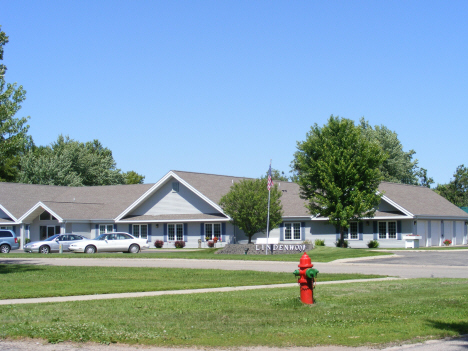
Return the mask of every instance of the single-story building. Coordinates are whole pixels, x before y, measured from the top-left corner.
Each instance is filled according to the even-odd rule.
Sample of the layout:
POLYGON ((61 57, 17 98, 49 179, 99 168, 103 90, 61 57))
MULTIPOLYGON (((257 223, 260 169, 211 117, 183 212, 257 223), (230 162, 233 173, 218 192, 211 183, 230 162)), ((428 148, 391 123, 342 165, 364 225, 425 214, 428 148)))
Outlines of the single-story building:
MULTIPOLYGON (((227 243, 247 243, 247 237, 240 229, 231 224, 230 219, 218 204, 221 197, 229 191, 231 185, 245 178, 189 172, 171 171, 155 184, 121 185, 85 187, 71 187, 10 183, 0 183, 0 228, 11 229, 21 238, 21 245, 27 237, 32 241, 41 240, 58 233, 74 233, 93 238, 102 233, 117 231, 128 232, 140 238, 146 238, 153 243, 157 240, 163 240, 165 247, 173 247, 176 240, 186 241, 186 247, 206 247, 206 241, 218 237, 223 245, 227 243)), ((374 217, 352 223, 346 236, 351 247, 366 247, 369 240, 378 240, 381 247, 405 247, 406 240, 418 236, 420 246, 440 246, 448 238, 454 245, 467 244, 467 232, 468 214, 428 188, 424 187, 383 182, 378 189, 384 194, 374 217)), ((324 239, 327 246, 333 246, 339 235, 336 229, 326 218, 311 216, 305 206, 305 201, 299 197, 299 185, 290 182, 276 181, 282 193, 283 223, 270 232, 270 238, 275 238, 282 244, 301 243, 306 240, 324 239)), ((252 239, 267 237, 265 233, 258 233, 252 239)))

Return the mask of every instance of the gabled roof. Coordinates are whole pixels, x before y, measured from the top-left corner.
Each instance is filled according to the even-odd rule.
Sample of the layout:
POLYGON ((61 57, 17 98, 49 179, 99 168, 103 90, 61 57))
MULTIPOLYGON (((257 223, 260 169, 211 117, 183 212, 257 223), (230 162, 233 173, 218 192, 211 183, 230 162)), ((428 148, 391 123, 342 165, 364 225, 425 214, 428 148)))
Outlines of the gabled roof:
MULTIPOLYGON (((228 219, 218 204, 222 196, 228 192, 233 184, 247 178, 180 171, 170 171, 156 184, 119 185, 84 187, 71 187, 38 185, 14 183, 0 183, 0 208, 11 218, 1 219, 3 223, 13 223, 44 208, 56 214, 58 218, 65 220, 114 220, 127 222, 132 221, 171 221, 182 220, 187 221, 199 219, 222 220, 228 219), (131 210, 142 204, 164 184, 171 179, 176 179, 180 181, 201 198, 222 214, 211 213, 197 214, 170 214, 154 216, 139 216, 127 217, 131 210)), ((377 211, 376 217, 451 218, 467 220, 468 214, 428 188, 424 187, 384 182, 379 185, 379 191, 384 193, 383 199, 394 207, 396 211, 377 211)), ((300 191, 298 184, 281 181, 275 181, 282 193, 283 216, 293 218, 312 217, 305 206, 306 202, 299 197, 300 191)))
MULTIPOLYGON (((174 173, 214 202, 218 204, 222 196, 229 192, 231 186, 235 183, 245 179, 253 179, 251 178, 237 177, 199 173, 176 171, 171 171, 174 173)), ((305 206, 306 202, 299 197, 299 187, 296 183, 281 181, 274 181, 282 192, 281 202, 283 206, 283 217, 310 217, 310 214, 305 206)))
POLYGON ((15 217, 19 218, 23 216, 40 202, 53 211, 61 218, 65 220, 84 220, 113 219, 127 207, 150 188, 153 184, 121 185, 82 187, 69 187, 14 183, 0 183, 0 204, 10 213, 15 217))
POLYGON ((384 192, 384 196, 388 198, 400 207, 414 215, 416 217, 443 217, 468 219, 468 214, 429 188, 426 187, 386 182, 382 182, 379 186, 379 190, 384 192))

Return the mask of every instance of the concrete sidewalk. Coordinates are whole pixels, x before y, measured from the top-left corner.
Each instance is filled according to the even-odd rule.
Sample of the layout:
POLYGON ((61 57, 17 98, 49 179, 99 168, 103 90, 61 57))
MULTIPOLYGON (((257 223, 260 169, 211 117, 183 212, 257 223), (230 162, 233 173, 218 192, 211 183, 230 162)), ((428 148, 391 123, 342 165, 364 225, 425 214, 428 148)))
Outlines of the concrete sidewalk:
MULTIPOLYGON (((31 298, 21 299, 12 299, 0 300, 0 305, 24 304, 39 303, 61 302, 78 301, 100 300, 107 299, 130 298, 151 296, 172 295, 179 295, 205 293, 239 291, 292 287, 298 287, 298 283, 291 283, 287 284, 280 284, 264 285, 250 286, 230 287, 212 288, 198 289, 180 290, 158 291, 139 292, 127 293, 99 294, 93 295, 66 296, 58 297, 31 298)), ((317 285, 339 284, 346 283, 353 283, 396 280, 406 279, 404 278, 393 278, 388 278, 363 279, 349 280, 333 281, 321 282, 317 282, 317 285)))

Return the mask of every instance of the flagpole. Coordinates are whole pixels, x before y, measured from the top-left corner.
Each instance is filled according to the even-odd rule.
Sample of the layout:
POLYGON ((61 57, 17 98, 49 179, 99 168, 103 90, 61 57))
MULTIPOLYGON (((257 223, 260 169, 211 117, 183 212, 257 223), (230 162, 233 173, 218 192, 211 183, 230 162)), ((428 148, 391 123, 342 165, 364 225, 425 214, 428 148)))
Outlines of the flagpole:
POLYGON ((267 221, 267 235, 266 248, 265 252, 267 256, 268 253, 268 249, 269 231, 269 226, 270 208, 270 191, 272 182, 271 177, 271 158, 270 161, 269 171, 268 178, 268 186, 267 184, 268 192, 268 202, 267 221))

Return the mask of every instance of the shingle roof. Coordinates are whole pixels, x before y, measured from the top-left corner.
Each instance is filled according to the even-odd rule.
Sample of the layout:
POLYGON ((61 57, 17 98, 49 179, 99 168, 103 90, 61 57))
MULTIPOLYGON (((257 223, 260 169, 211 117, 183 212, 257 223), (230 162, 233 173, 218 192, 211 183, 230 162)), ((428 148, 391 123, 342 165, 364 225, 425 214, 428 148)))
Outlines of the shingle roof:
POLYGON ((19 218, 40 201, 57 213, 62 219, 113 219, 148 190, 153 184, 122 185, 83 187, 72 187, 11 183, 0 183, 0 202, 14 217, 19 218))
POLYGON ((420 186, 401 184, 396 183, 382 182, 379 187, 379 190, 384 192, 384 195, 414 215, 419 216, 452 217, 463 217, 468 219, 468 214, 439 195, 429 188, 420 186))
MULTIPOLYGON (((231 186, 235 183, 248 178, 209 174, 178 171, 172 171, 177 175, 212 201, 218 204, 222 196, 229 192, 231 186)), ((301 217, 303 216, 310 217, 310 214, 305 206, 306 202, 299 197, 299 186, 295 183, 280 181, 274 181, 282 192, 281 200, 283 207, 283 216, 288 217, 301 217)))
MULTIPOLYGON (((150 189, 154 184, 121 185, 84 187, 71 187, 38 185, 14 183, 0 183, 0 204, 15 217, 19 218, 40 201, 63 219, 72 220, 81 220, 114 219, 150 189)), ((428 188, 401 184, 382 182, 379 187, 389 199, 416 216, 453 217, 468 219, 468 214, 428 188)), ((172 171, 179 177, 216 204, 218 204, 222 196, 228 192, 234 183, 248 178, 178 171, 172 171)), ((310 217, 309 212, 305 206, 306 202, 299 197, 299 186, 295 183, 280 181, 275 181, 282 193, 281 200, 285 217, 310 217)), ((132 217, 133 220, 176 220, 202 218, 198 215, 175 214, 172 215, 151 216, 151 219, 146 216, 132 217)), ((205 214, 201 216, 214 216, 211 214, 205 214)))

